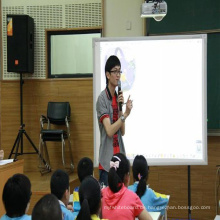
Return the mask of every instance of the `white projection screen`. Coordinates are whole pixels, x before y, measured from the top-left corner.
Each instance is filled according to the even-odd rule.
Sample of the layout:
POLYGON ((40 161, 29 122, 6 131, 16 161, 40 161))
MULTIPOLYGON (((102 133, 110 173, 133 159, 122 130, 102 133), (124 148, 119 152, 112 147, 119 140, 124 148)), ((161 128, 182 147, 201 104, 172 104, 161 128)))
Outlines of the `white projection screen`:
POLYGON ((98 161, 100 142, 100 135, 97 118, 96 109, 96 101, 101 91, 105 89, 106 85, 104 68, 106 60, 110 55, 114 55, 118 56, 121 62, 122 75, 121 76, 122 90, 126 101, 129 95, 133 101, 133 108, 131 114, 126 120, 126 131, 123 137, 127 156, 132 163, 134 158, 137 154, 141 154, 145 156, 149 164, 154 166, 165 165, 205 165, 208 163, 207 152, 207 97, 206 93, 207 57, 207 34, 200 34, 198 35, 177 35, 167 36, 124 38, 99 38, 93 39, 93 63, 94 72, 93 76, 94 118, 94 165, 98 166, 98 161))

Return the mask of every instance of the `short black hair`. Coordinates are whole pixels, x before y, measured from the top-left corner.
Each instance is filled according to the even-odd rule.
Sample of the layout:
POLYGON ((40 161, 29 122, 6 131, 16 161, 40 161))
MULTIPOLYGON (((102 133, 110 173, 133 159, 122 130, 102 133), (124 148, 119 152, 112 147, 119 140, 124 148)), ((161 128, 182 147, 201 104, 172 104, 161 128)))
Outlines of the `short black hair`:
MULTIPOLYGON (((111 55, 107 60, 105 66, 105 76, 106 74, 106 72, 110 72, 112 69, 113 68, 116 66, 120 66, 121 68, 121 63, 118 57, 114 55, 111 55)), ((107 75, 106 78, 106 84, 108 84, 108 80, 107 75)))
POLYGON ((90 158, 86 157, 82 158, 79 162, 77 167, 77 171, 80 182, 82 182, 84 178, 88 176, 93 175, 93 162, 90 158))
POLYGON ((56 196, 52 194, 46 194, 37 202, 33 209, 32 214, 32 220, 46 220, 50 219, 57 220, 62 220, 62 213, 60 205, 58 200, 56 196))
POLYGON ((23 174, 16 174, 14 175, 8 179, 4 187, 3 192, 2 199, 5 207, 6 213, 6 215, 12 218, 13 217, 19 217, 25 214, 26 209, 31 197, 31 184, 29 178, 23 174))
POLYGON ((55 171, 51 177, 50 187, 51 189, 51 193, 55 195, 59 200, 61 200, 64 194, 67 189, 69 190, 69 177, 67 173, 64 171, 59 169, 55 171))
POLYGON ((89 217, 93 214, 97 214, 101 205, 101 188, 99 182, 92 176, 87 176, 82 182, 79 189, 79 197, 81 208, 79 213, 76 219, 79 220, 91 220, 91 217, 89 217))

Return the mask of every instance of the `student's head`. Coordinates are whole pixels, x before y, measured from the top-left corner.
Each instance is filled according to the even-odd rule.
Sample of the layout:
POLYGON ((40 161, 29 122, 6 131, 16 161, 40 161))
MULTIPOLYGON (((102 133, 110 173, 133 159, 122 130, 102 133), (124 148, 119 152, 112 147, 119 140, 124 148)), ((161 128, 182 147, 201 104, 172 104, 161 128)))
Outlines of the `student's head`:
POLYGON ((14 175, 8 179, 4 187, 3 192, 2 199, 5 207, 6 213, 9 217, 18 217, 23 215, 27 212, 31 196, 31 184, 29 178, 23 174, 16 174, 14 175))
POLYGON ((87 157, 82 158, 79 162, 77 167, 77 171, 80 182, 82 182, 84 178, 90 175, 93 175, 93 163, 91 159, 87 157))
POLYGON ((50 186, 51 190, 51 193, 55 195, 58 199, 63 201, 65 205, 67 205, 69 200, 69 177, 67 173, 65 171, 57 169, 53 174, 51 178, 50 186))
POLYGON ((108 81, 107 74, 110 74, 111 76, 111 72, 113 68, 117 66, 117 67, 121 68, 121 64, 120 61, 117 56, 113 55, 109 57, 106 62, 105 67, 106 80, 106 84, 108 84, 108 81))
POLYGON ((52 194, 46 194, 48 195, 44 195, 36 204, 33 209, 32 214, 32 220, 46 220, 50 219, 57 220, 62 220, 62 213, 60 205, 58 199, 52 194))
POLYGON ((90 216, 93 214, 98 214, 101 204, 101 189, 98 181, 92 176, 87 176, 82 182, 79 189, 79 197, 81 208, 79 213, 77 217, 77 220, 90 220, 91 218, 90 216))
POLYGON ((135 181, 139 181, 137 188, 137 190, 136 194, 141 198, 144 193, 145 193, 146 189, 146 185, 148 177, 148 173, 149 169, 147 162, 144 156, 142 155, 137 155, 134 160, 133 163, 132 172, 133 170, 133 177, 135 181))
POLYGON ((114 193, 119 191, 121 188, 123 183, 127 186, 129 183, 129 178, 130 164, 128 160, 125 155, 121 153, 114 154, 110 162, 110 169, 108 175, 108 183, 110 188, 114 193))

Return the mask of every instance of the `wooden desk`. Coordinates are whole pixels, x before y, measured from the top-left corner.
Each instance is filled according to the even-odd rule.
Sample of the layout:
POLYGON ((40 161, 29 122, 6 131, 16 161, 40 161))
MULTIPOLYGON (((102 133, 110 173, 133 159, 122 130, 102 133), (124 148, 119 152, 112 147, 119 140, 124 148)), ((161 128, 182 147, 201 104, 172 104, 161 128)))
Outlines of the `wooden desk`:
POLYGON ((5 211, 4 206, 2 200, 2 195, 4 186, 8 179, 9 178, 15 174, 18 173, 23 173, 24 165, 24 161, 22 160, 18 160, 18 161, 8 164, 0 166, 0 175, 1 179, 0 184, 0 218, 4 213, 5 215, 5 211))
MULTIPOLYGON (((159 220, 161 215, 161 213, 159 212, 149 212, 149 213, 153 220, 159 220)), ((135 219, 136 220, 138 220, 137 216, 135 219)))
POLYGON ((153 220, 159 220, 161 215, 161 213, 159 212, 149 212, 149 213, 151 216, 153 220))

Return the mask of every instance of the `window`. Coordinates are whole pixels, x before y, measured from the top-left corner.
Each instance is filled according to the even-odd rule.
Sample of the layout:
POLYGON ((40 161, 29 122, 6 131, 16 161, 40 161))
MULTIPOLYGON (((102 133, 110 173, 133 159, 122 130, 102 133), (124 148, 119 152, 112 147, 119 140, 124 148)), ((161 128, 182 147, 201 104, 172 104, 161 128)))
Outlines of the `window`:
POLYGON ((47 60, 48 60, 47 64, 48 78, 76 78, 93 77, 93 51, 92 44, 93 38, 101 38, 101 28, 99 27, 97 28, 89 28, 65 30, 46 30, 47 44, 47 60))

